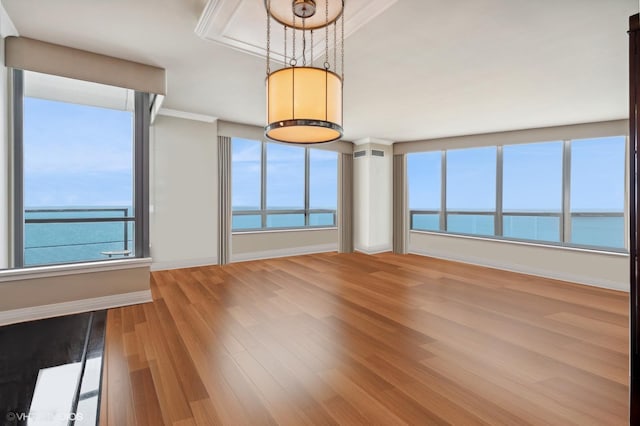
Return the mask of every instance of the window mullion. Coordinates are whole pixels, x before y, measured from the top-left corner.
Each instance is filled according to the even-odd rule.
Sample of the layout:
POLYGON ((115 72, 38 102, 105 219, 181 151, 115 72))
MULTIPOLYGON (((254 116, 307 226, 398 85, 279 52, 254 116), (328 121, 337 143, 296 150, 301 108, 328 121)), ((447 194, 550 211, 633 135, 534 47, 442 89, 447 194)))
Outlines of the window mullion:
POLYGON ((262 140, 261 145, 261 198, 260 202, 261 218, 261 228, 265 229, 267 225, 266 207, 267 197, 266 191, 267 185, 266 155, 266 142, 262 140))
POLYGON ((447 229, 446 201, 446 180, 447 175, 446 168, 446 150, 442 150, 441 157, 441 199, 440 224, 439 222, 440 231, 446 231, 447 229))
POLYGON ((496 169, 496 209, 494 227, 494 234, 497 236, 503 236, 503 146, 497 146, 496 169))
POLYGON ((310 149, 305 147, 305 178, 304 201, 304 214, 305 226, 309 226, 310 222, 310 212, 309 214, 310 202, 310 149))
POLYGON ((571 243, 571 223, 570 198, 571 176, 571 140, 564 140, 563 145, 563 161, 562 168, 563 166, 562 174, 563 178, 562 193, 562 219, 560 229, 561 227, 561 241, 566 244, 571 243))
POLYGON ((25 230, 24 217, 24 151, 23 128, 24 100, 24 75, 22 70, 14 69, 12 83, 13 91, 12 95, 13 109, 13 132, 14 136, 13 153, 13 233, 13 242, 12 246, 13 254, 13 267, 21 269, 24 265, 24 234, 25 230))

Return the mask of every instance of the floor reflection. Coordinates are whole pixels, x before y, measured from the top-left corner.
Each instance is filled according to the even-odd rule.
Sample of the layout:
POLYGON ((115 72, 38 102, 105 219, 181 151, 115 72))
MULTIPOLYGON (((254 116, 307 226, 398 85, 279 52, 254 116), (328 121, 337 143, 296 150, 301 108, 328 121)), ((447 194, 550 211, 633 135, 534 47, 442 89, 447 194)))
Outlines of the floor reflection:
POLYGON ((0 327, 0 425, 65 425, 70 424, 95 425, 98 410, 106 311, 101 311, 35 321, 0 327))

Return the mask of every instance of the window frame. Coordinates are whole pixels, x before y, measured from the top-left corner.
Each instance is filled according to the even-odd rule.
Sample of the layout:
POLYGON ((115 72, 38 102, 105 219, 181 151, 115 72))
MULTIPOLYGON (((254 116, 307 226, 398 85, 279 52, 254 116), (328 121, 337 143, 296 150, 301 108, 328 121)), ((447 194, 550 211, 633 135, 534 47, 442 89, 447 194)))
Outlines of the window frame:
MULTIPOLYGON (((443 235, 455 235, 483 239, 502 241, 509 241, 546 246, 563 247, 605 252, 628 254, 629 242, 625 232, 624 247, 621 248, 571 243, 571 224, 572 218, 585 216, 594 217, 623 217, 625 224, 625 230, 628 225, 628 191, 625 183, 625 207, 622 213, 607 212, 597 213, 572 213, 570 204, 571 178, 571 149, 573 140, 593 139, 589 137, 583 137, 572 139, 555 139, 563 142, 562 157, 562 203, 560 212, 503 212, 503 170, 504 166, 503 147, 506 146, 553 142, 553 140, 521 143, 488 145, 497 147, 496 180, 496 212, 469 211, 459 212, 447 210, 446 204, 447 174, 447 149, 439 149, 433 151, 440 152, 442 160, 441 167, 441 201, 440 210, 409 209, 407 204, 407 211, 409 223, 409 232, 428 233, 443 235), (560 217, 559 242, 508 237, 503 236, 504 216, 560 217), (447 231, 447 214, 495 215, 494 235, 482 235, 447 231), (440 214, 440 225, 439 230, 430 230, 414 229, 414 218, 415 214, 440 214)), ((607 137, 624 137, 625 143, 625 160, 629 154, 629 139, 627 135, 610 135, 607 137)), ((627 167, 628 161, 624 161, 625 174, 629 173, 627 167)), ((472 149, 478 147, 470 146, 462 149, 472 149)), ((410 185, 408 174, 405 181, 410 185)), ((429 151, 416 151, 416 153, 429 151)), ((415 152, 405 154, 410 155, 415 152)))
MULTIPOLYGON (((109 256, 102 259, 91 259, 69 262, 62 262, 32 265, 25 265, 25 237, 24 168, 24 70, 15 68, 10 70, 11 82, 11 101, 13 141, 12 146, 12 226, 10 262, 10 269, 23 269, 83 264, 88 263, 121 261, 125 259, 138 259, 150 257, 149 238, 149 143, 152 98, 150 93, 135 91, 134 95, 132 164, 133 184, 132 214, 125 217, 96 219, 92 222, 125 222, 124 232, 127 236, 128 223, 133 223, 133 254, 125 257, 109 256)), ((37 220, 33 223, 53 223, 57 220, 37 220)))
MULTIPOLYGON (((253 140, 257 143, 261 143, 260 168, 260 175, 261 179, 260 186, 260 209, 248 210, 234 210, 232 205, 232 234, 237 233, 256 233, 276 231, 293 230, 337 229, 337 209, 338 199, 336 199, 336 209, 310 209, 310 151, 313 147, 303 146, 304 152, 304 208, 300 209, 276 210, 267 209, 267 144, 271 143, 276 145, 276 142, 261 140, 253 140), (304 226, 272 227, 267 227, 267 216, 277 214, 300 214, 304 215, 304 226), (233 228, 233 216, 260 216, 261 220, 261 228, 233 228), (329 225, 310 225, 310 214, 333 214, 333 224, 329 225)), ((233 154, 231 160, 231 166, 233 169, 233 154)), ((339 155, 335 162, 339 163, 339 155)), ((233 192, 233 183, 231 186, 233 192)), ((234 137, 232 137, 232 145, 234 137)))

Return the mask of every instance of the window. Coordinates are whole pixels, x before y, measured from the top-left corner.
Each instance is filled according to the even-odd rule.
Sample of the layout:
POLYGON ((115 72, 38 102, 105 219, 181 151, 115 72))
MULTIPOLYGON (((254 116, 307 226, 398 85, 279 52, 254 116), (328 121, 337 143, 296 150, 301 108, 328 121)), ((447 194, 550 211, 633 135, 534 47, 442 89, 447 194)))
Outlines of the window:
MULTIPOLYGON (((31 266, 104 260, 143 255, 141 220, 144 212, 136 210, 135 187, 142 184, 142 178, 136 183, 136 155, 134 97, 148 106, 148 94, 135 94, 131 90, 37 73, 15 70, 17 97, 22 108, 16 110, 16 124, 22 124, 22 138, 16 138, 17 153, 23 154, 15 159, 20 166, 16 175, 16 221, 18 227, 15 244, 15 267, 31 266)), ((138 125, 148 125, 148 120, 138 125)))
POLYGON ((409 186, 409 206, 410 210, 416 212, 411 217, 411 229, 436 231, 440 229, 442 194, 441 188, 442 174, 442 154, 439 150, 438 152, 431 152, 412 154, 407 157, 407 172, 409 181, 416 183, 409 186))
POLYGON ((234 138, 232 142, 232 209, 234 213, 232 219, 232 229, 258 229, 262 227, 262 218, 259 212, 261 208, 261 172, 262 142, 234 138))
POLYGON ((337 152, 280 144, 232 138, 232 231, 243 231, 277 229, 290 229, 310 227, 332 227, 336 225, 337 196, 337 152))
POLYGON ((446 156, 446 229, 451 232, 484 235, 494 235, 494 228, 496 205, 496 147, 479 148, 447 151, 446 156))
POLYGON ((338 172, 337 153, 325 150, 309 149, 309 208, 314 211, 309 214, 309 226, 335 226, 336 221, 335 214, 337 210, 338 188, 338 172))
POLYGON ((410 230, 431 231, 487 236, 526 241, 537 241, 553 244, 621 251, 626 247, 625 224, 625 163, 626 138, 621 136, 581 140, 545 142, 407 154, 410 230))
POLYGON ((573 141, 571 149, 571 173, 570 208, 571 214, 570 229, 571 243, 575 244, 616 248, 625 248, 624 206, 625 202, 625 138, 620 137, 604 138, 573 141))
POLYGON ((503 236, 510 238, 555 242, 561 242, 563 158, 563 141, 503 146, 503 236))

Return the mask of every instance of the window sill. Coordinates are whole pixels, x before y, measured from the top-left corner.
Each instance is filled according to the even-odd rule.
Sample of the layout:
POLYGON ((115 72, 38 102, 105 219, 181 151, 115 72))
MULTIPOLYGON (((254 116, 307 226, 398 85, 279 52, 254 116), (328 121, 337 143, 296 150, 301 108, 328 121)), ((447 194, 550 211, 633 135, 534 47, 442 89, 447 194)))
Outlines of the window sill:
POLYGON ((337 227, 310 227, 306 228, 298 228, 276 229, 261 229, 257 230, 237 231, 232 231, 232 235, 262 234, 277 233, 300 232, 318 231, 337 230, 337 227))
POLYGON ((538 247, 548 249, 599 254, 617 257, 629 257, 629 252, 621 250, 618 251, 574 246, 568 246, 557 244, 532 241, 517 240, 495 237, 489 237, 464 234, 458 234, 434 231, 409 230, 410 233, 430 235, 463 239, 479 240, 480 241, 493 242, 533 247, 538 247))
POLYGON ((70 275, 108 271, 139 268, 144 267, 150 267, 152 260, 151 258, 132 258, 130 259, 122 259, 70 264, 40 266, 17 269, 0 270, 0 283, 5 282, 70 275))

